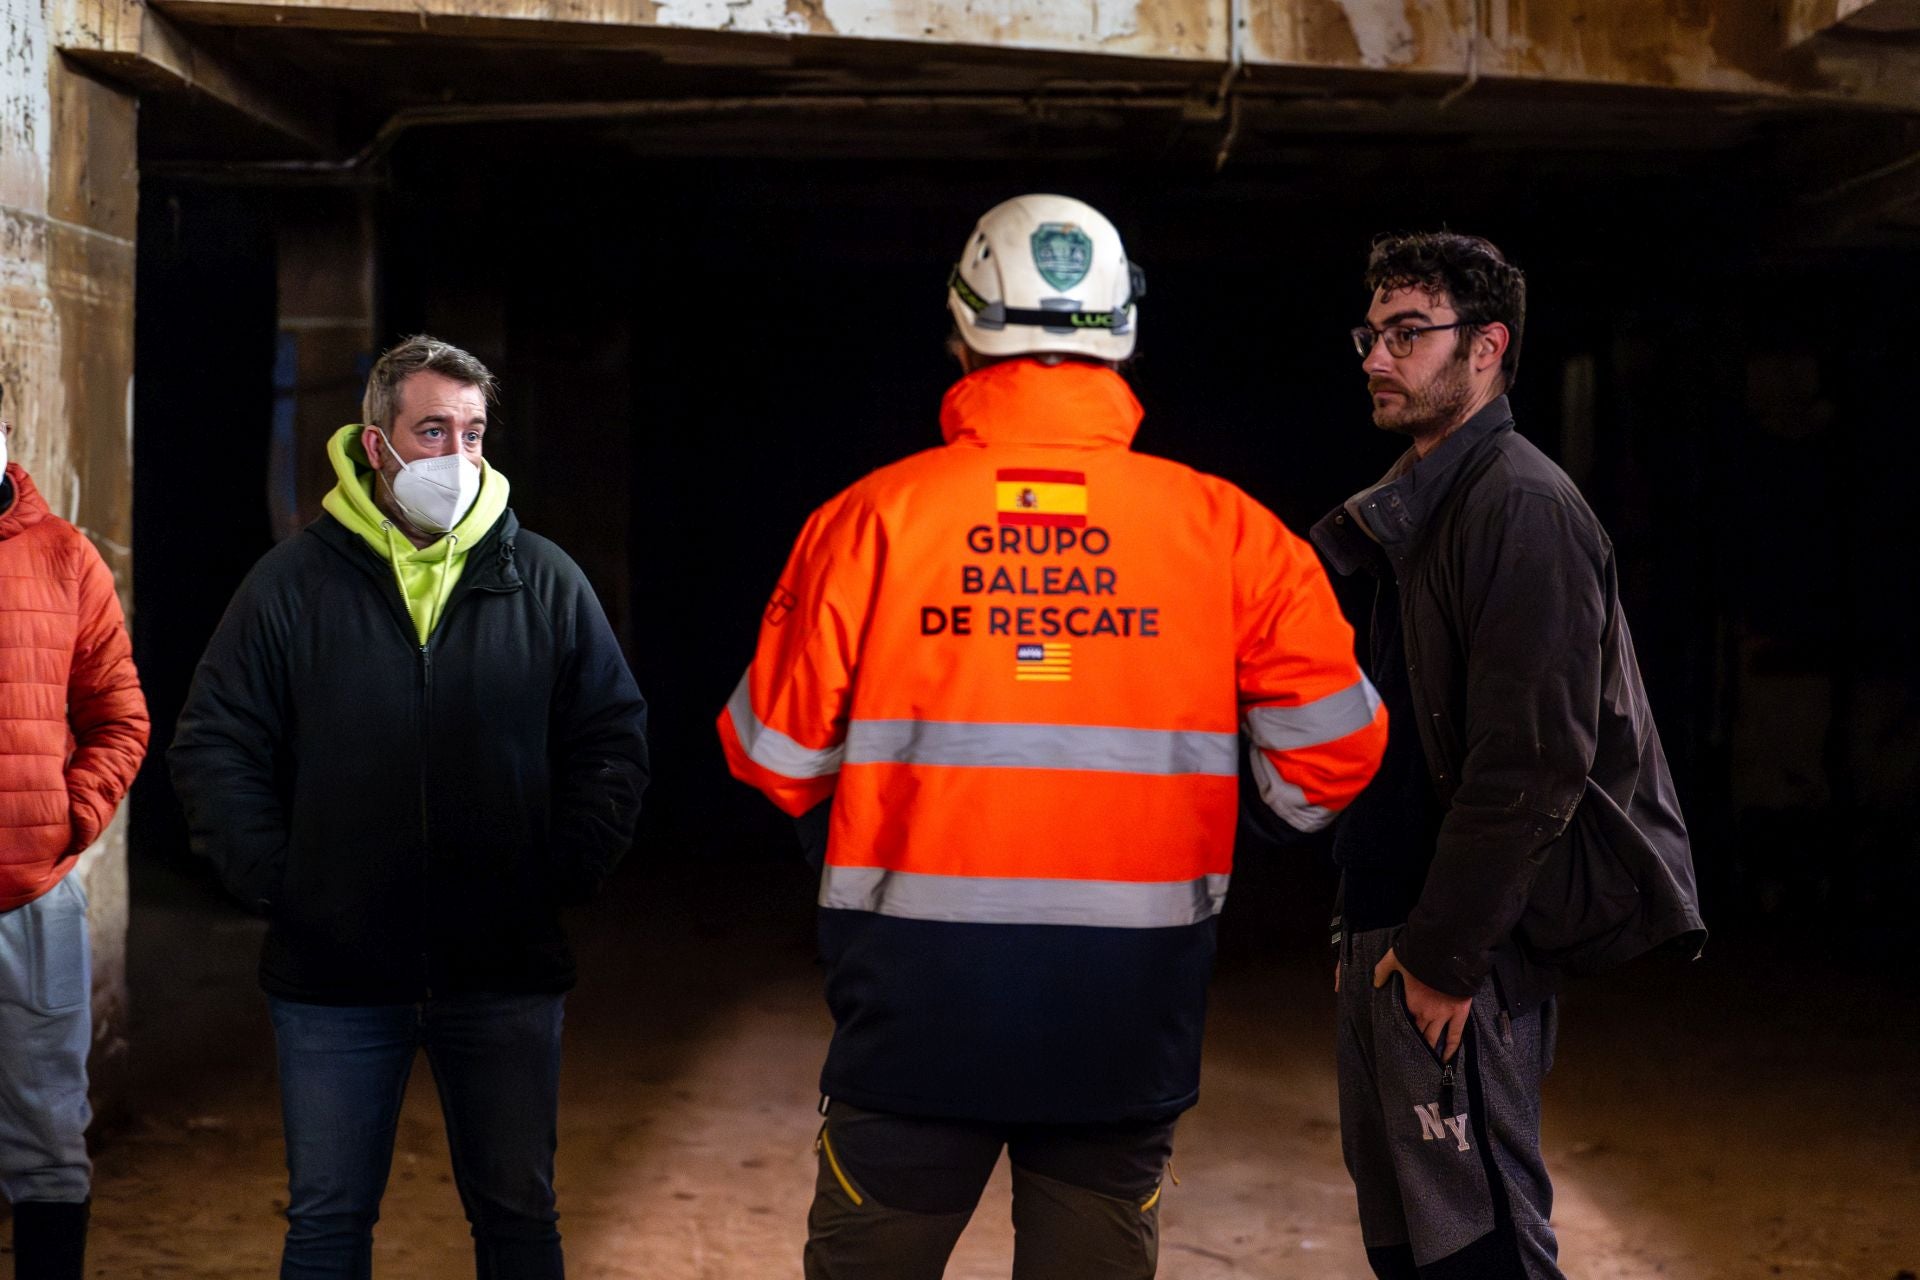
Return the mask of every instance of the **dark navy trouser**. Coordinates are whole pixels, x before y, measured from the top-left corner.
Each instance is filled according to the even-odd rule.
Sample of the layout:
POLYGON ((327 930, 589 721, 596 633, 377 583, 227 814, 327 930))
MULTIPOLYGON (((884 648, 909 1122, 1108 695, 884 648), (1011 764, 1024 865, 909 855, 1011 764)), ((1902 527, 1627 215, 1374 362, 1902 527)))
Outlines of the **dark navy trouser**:
POLYGON ((1004 1148, 1011 1164, 1015 1239, 1012 1280, 1151 1280, 1157 1270, 1161 1184, 1170 1159, 1174 1120, 1099 1125, 987 1123, 866 1111, 835 1099, 816 1142, 821 1157, 802 1268, 806 1280, 938 1280, 1004 1148))
POLYGON ((456 1186, 471 1227, 479 1280, 559 1280, 564 1270, 553 1187, 563 995, 438 996, 421 1004, 335 1007, 268 998, 277 1044, 290 1181, 288 1228, 280 1273, 283 1280, 363 1280, 371 1275, 372 1232, 389 1173, 398 1116, 415 1055, 424 1047, 440 1097, 456 1186))

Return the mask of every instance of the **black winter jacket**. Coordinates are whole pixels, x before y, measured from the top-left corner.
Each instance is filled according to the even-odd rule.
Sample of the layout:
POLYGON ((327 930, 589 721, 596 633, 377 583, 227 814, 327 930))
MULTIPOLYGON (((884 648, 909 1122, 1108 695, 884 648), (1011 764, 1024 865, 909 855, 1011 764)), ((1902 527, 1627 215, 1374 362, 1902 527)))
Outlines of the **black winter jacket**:
POLYGON ((1538 995, 1557 969, 1598 970, 1680 937, 1696 952, 1703 940, 1689 842, 1619 600, 1613 546, 1570 478, 1514 429, 1508 402, 1501 396, 1416 464, 1404 457, 1383 482, 1355 496, 1316 525, 1312 537, 1338 573, 1351 574, 1383 552, 1398 585, 1409 679, 1424 758, 1444 816, 1421 896, 1396 947, 1400 960, 1422 981, 1454 996, 1470 996, 1511 940, 1538 995))
POLYGON ((571 986, 574 965, 557 916, 561 900, 583 894, 613 867, 630 845, 649 771, 643 702, 594 593, 578 567, 555 544, 522 529, 509 509, 474 546, 427 645, 421 646, 389 564, 329 514, 265 555, 238 590, 200 663, 168 757, 196 851, 213 860, 232 892, 269 913, 261 984, 278 997, 323 1004, 407 1003, 431 994, 556 992, 571 986))

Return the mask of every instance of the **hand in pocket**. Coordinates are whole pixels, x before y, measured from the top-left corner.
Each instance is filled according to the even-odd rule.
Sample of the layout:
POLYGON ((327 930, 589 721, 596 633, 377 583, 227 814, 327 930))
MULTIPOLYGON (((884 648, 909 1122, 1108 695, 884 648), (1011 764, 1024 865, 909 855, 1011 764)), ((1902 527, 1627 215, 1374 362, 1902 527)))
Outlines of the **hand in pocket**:
POLYGON ((1445 1061, 1451 1061, 1457 1052, 1471 1013, 1472 997, 1452 997, 1426 984, 1402 966, 1391 947, 1374 970, 1374 986, 1378 988, 1387 984, 1394 972, 1401 974, 1407 1012, 1426 1043, 1445 1061))

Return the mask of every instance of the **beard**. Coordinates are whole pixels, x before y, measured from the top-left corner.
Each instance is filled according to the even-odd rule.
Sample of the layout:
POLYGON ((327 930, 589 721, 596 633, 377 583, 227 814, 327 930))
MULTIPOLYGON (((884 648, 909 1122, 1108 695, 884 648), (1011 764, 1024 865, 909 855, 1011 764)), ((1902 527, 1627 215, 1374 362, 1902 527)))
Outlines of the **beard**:
POLYGON ((1368 391, 1391 390, 1401 393, 1399 403, 1375 404, 1372 417, 1377 428, 1417 439, 1445 432, 1457 425, 1472 396, 1468 367, 1465 358, 1450 359, 1425 385, 1416 386, 1386 379, 1370 379, 1368 391))

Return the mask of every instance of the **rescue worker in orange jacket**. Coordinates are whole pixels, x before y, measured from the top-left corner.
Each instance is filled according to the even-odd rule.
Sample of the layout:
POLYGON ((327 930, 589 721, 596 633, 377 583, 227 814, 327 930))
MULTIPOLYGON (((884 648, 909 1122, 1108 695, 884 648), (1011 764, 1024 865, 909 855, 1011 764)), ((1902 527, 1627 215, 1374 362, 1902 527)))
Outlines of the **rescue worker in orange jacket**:
POLYGON ((1116 367, 1133 353, 1141 281, 1110 222, 1088 205, 1061 196, 1020 196, 984 215, 949 281, 963 378, 947 392, 941 416, 945 444, 876 471, 821 507, 806 524, 767 609, 752 663, 718 722, 731 769, 791 815, 827 822, 818 926, 835 1029, 821 1081, 828 1105, 804 1268, 814 1280, 938 1278, 1004 1145, 1014 1166, 1015 1278, 1123 1280, 1155 1273, 1159 1192, 1176 1117, 1196 1101, 1205 991, 1231 866, 1241 732, 1253 740, 1253 770, 1266 804, 1303 831, 1327 824, 1368 782, 1384 749, 1386 713, 1355 662, 1351 635, 1313 551, 1232 484, 1128 449, 1143 412, 1116 367))

